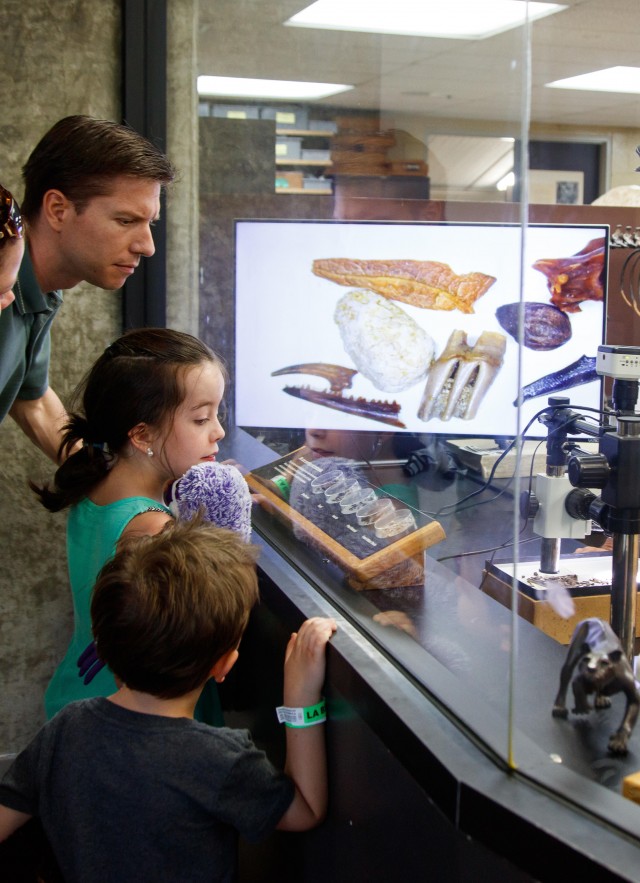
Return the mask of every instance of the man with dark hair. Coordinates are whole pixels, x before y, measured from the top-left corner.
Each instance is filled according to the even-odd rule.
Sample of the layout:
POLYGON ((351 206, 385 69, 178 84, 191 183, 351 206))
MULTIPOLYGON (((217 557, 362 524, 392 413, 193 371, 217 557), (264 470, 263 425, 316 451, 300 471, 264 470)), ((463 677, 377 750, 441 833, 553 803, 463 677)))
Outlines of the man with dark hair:
POLYGON ((142 258, 155 253, 151 228, 159 213, 161 189, 172 181, 176 172, 167 157, 149 141, 127 126, 76 114, 58 121, 39 141, 23 168, 25 190, 22 211, 26 223, 27 247, 14 292, 15 302, 0 314, 0 421, 9 413, 25 433, 48 456, 56 462, 65 410, 56 393, 48 385, 51 324, 62 302, 61 291, 84 281, 107 290, 118 290, 133 273, 142 258))
POLYGON ((283 705, 275 711, 287 728, 284 774, 275 768, 244 730, 209 726, 192 719, 197 698, 210 676, 222 682, 238 658, 238 647, 258 592, 254 549, 238 535, 195 518, 192 522, 175 522, 153 537, 131 537, 104 567, 95 585, 92 601, 93 630, 98 653, 122 684, 113 695, 71 703, 50 720, 0 780, 0 843, 35 815, 39 818, 66 883, 109 881, 235 881, 237 833, 250 840, 260 840, 275 829, 300 832, 317 826, 326 815, 328 798, 324 728, 326 713, 322 692, 327 644, 338 627, 333 618, 308 618, 290 638, 284 654, 283 705))

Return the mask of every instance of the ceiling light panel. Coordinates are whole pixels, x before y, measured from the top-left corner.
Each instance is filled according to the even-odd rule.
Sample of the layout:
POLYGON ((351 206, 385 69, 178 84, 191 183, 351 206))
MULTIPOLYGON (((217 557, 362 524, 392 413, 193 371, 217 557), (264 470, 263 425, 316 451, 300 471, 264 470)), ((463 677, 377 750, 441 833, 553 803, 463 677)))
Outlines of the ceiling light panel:
POLYGON ((197 78, 197 86, 198 94, 202 96, 215 96, 222 97, 308 101, 317 100, 338 94, 353 88, 349 85, 312 82, 242 78, 204 75, 197 78))
POLYGON ((532 21, 565 9, 567 5, 544 2, 524 2, 518 0, 431 0, 381 0, 318 0, 286 21, 285 25, 298 27, 457 39, 482 39, 525 24, 528 10, 528 20, 532 21))
POLYGON ((615 66, 609 68, 590 72, 580 75, 554 81, 546 84, 550 88, 632 94, 640 94, 640 68, 624 66, 615 66))

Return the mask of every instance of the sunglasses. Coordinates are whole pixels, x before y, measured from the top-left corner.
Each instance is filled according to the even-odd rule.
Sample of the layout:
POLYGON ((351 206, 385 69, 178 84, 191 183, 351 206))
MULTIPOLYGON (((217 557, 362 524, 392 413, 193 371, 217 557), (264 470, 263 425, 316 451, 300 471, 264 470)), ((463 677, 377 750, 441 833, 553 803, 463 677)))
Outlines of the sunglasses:
POLYGON ((21 214, 16 202, 11 194, 0 184, 0 243, 3 239, 10 238, 22 238, 23 234, 23 222, 21 214))

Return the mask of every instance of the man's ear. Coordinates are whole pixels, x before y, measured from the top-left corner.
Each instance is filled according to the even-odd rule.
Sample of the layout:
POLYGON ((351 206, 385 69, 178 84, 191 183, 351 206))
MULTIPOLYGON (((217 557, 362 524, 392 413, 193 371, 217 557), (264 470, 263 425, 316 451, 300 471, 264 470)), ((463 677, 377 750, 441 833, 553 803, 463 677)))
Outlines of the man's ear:
POLYGON ((57 232, 61 230, 65 220, 71 211, 75 212, 75 206, 60 190, 52 189, 45 192, 43 198, 40 216, 46 219, 51 228, 57 232))
POLYGON ((237 660, 239 655, 238 650, 234 649, 229 651, 217 660, 210 672, 210 677, 214 678, 216 682, 221 683, 223 682, 226 676, 230 671, 237 660))

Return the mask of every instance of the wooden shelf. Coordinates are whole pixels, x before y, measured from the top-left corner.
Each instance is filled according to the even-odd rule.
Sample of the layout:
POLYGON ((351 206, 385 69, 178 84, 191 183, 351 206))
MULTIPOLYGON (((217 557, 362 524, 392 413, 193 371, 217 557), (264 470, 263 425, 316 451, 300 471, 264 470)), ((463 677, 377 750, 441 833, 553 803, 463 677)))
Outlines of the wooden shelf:
POLYGON ((330 189, 325 189, 319 190, 300 188, 276 188, 274 192, 278 193, 304 195, 332 195, 333 191, 330 189))
POLYGON ((331 161, 298 159, 276 158, 275 162, 277 166, 311 166, 329 168, 331 165, 331 161))
POLYGON ((330 138, 336 133, 325 130, 314 130, 292 129, 276 129, 276 136, 291 136, 314 137, 319 137, 330 138))

